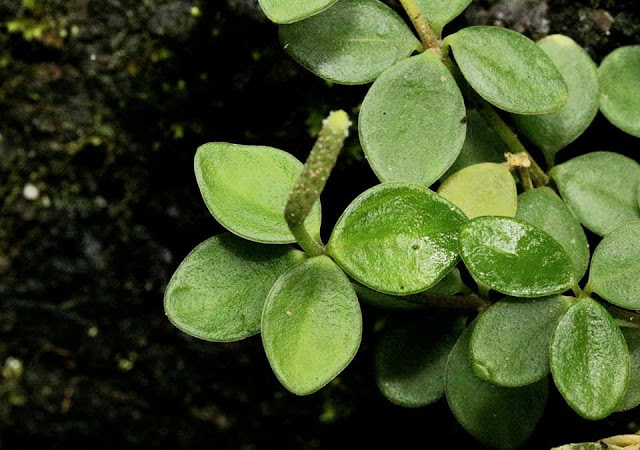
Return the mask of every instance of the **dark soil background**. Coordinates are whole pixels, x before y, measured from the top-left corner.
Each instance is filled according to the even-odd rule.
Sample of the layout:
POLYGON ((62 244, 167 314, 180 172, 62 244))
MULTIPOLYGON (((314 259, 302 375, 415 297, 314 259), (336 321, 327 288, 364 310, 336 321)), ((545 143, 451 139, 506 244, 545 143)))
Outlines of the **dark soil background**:
MULTIPOLYGON (((444 443, 459 449, 479 447, 457 424, 443 400, 427 408, 407 410, 390 405, 377 391, 371 369, 372 326, 377 312, 365 310, 366 330, 360 354, 337 380, 314 396, 300 398, 287 393, 272 375, 258 336, 232 345, 196 341, 173 328, 163 314, 162 290, 182 258, 199 242, 222 231, 202 203, 191 168, 196 147, 210 141, 273 145, 304 159, 322 119, 333 108, 355 112, 367 88, 331 85, 311 75, 290 59, 279 46, 276 26, 266 21, 254 0, 0 0, 0 382, 0 448, 13 449, 32 445, 47 449, 116 448, 337 448, 390 445, 435 448, 444 443)), ((619 45, 640 43, 640 9, 635 0, 485 0, 476 2, 448 31, 467 24, 503 24, 536 39, 550 33, 565 33, 586 47, 597 62, 619 45)), ((638 430, 640 412, 621 413, 599 422, 585 422, 568 409, 557 392, 552 391, 546 414, 531 441, 530 448, 541 448, 638 430)), ((377 181, 352 138, 323 197, 325 234, 350 200, 377 181)), ((639 144, 598 117, 588 133, 560 155, 560 160, 596 149, 634 154, 639 144)))

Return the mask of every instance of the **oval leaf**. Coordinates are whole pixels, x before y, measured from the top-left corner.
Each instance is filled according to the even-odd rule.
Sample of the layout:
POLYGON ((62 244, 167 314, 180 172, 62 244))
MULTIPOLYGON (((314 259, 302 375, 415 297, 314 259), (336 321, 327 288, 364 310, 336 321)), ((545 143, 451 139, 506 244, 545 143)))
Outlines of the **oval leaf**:
POLYGON ((549 349, 554 331, 559 321, 571 304, 572 297, 554 296, 534 299, 507 298, 496 303, 478 318, 471 342, 471 353, 474 369, 477 376, 498 385, 509 387, 525 386, 546 377, 549 372, 549 349))
POLYGON ((438 36, 441 35, 443 27, 457 17, 465 10, 472 0, 416 0, 416 2, 427 21, 438 36))
POLYGON ((506 111, 521 114, 541 114, 558 110, 566 103, 568 96, 567 87, 557 68, 544 52, 529 39, 514 31, 497 27, 475 26, 462 29, 444 40, 450 44, 457 63, 466 79, 476 92, 489 102, 506 111))
POLYGON ((572 159, 553 168, 550 173, 555 182, 562 197, 570 209, 582 224, 591 231, 601 236, 605 235, 624 223, 640 219, 640 208, 637 201, 637 194, 640 183, 640 165, 635 161, 622 155, 610 152, 593 152, 572 159))
POLYGON ((630 371, 628 387, 622 400, 618 405, 616 411, 624 411, 632 409, 640 405, 640 329, 623 327, 622 330, 626 342, 630 357, 630 371))
POLYGON ((600 108, 604 115, 617 127, 633 136, 640 137, 640 97, 638 93, 640 89, 640 45, 619 47, 604 58, 598 70, 598 74, 600 86, 600 108))
POLYGON ((296 22, 316 14, 332 6, 338 0, 306 0, 302 1, 298 0, 259 0, 260 6, 269 19, 276 23, 285 24, 296 22))
POLYGON ((598 420, 607 416, 615 410, 626 390, 629 376, 629 356, 623 336, 619 328, 605 309, 592 299, 585 298, 570 308, 560 321, 553 337, 550 354, 551 369, 556 386, 567 402, 578 414, 587 419, 598 420))
POLYGON ((438 317, 427 320, 423 316, 384 331, 375 350, 375 373, 378 386, 385 397, 395 404, 406 407, 419 407, 433 403, 444 395, 444 383, 447 360, 452 349, 464 327, 464 320, 438 317))
POLYGON ((278 277, 295 265, 304 260, 304 254, 290 246, 265 246, 249 242, 226 233, 206 240, 196 247, 184 260, 177 269, 167 287, 164 298, 164 307, 169 320, 178 328, 184 332, 198 338, 218 342, 226 342, 238 340, 259 333, 263 306, 269 292, 278 277))
POLYGON ((452 412, 460 423, 470 434, 487 445, 496 448, 515 448, 523 444, 530 436, 542 415, 547 398, 548 386, 546 378, 527 386, 515 388, 508 388, 494 385, 477 377, 472 368, 469 349, 473 329, 471 325, 464 332, 451 352, 446 371, 446 397, 452 412))
POLYGON ((640 310, 640 221, 622 226, 609 234, 600 242, 594 253, 591 268, 589 285, 592 291, 608 301, 623 308, 640 310))
POLYGON ((362 328, 362 318, 356 295, 347 277, 327 256, 320 256, 308 260, 298 265, 280 277, 270 292, 265 304, 262 321, 262 338, 267 357, 276 376, 287 389, 296 395, 308 395, 320 389, 332 380, 346 367, 356 354, 361 340, 362 328))
POLYGON ((280 28, 280 40, 285 49, 295 60, 315 74, 333 82, 347 84, 361 84, 373 81, 385 70, 400 60, 407 58, 414 51, 420 48, 420 43, 401 17, 390 8, 377 0, 341 0, 335 6, 320 14, 295 24, 285 25, 280 28))
POLYGON ((425 187, 401 183, 390 183, 376 186, 363 193, 349 205, 336 224, 328 245, 328 251, 338 264, 352 277, 369 288, 389 294, 406 295, 423 291, 434 285, 458 263, 457 244, 457 235, 460 228, 467 220, 463 213, 453 205, 425 187))
POLYGON ((556 66, 567 84, 569 95, 567 103, 558 111, 542 115, 513 115, 513 120, 520 131, 539 148, 543 151, 548 162, 552 165, 557 152, 572 142, 586 130, 597 114, 599 102, 598 85, 598 78, 595 64, 585 50, 568 37, 558 34, 549 36, 537 42, 538 47, 542 49, 556 66))
POLYGON ((448 70, 433 52, 428 51, 400 62, 383 73, 374 83, 363 101, 359 119, 360 140, 371 167, 382 182, 405 181, 428 186, 437 180, 456 160, 465 138, 466 125, 464 102, 458 86, 448 70))
POLYGON ((461 256, 467 268, 476 280, 501 293, 518 297, 537 297, 561 293, 567 290, 573 283, 573 273, 571 260, 560 244, 544 231, 526 222, 506 217, 480 217, 471 221, 461 229, 459 241, 461 256))
POLYGON ((488 163, 482 163, 467 167, 447 178, 439 187, 438 194, 450 201, 461 209, 470 219, 481 216, 487 216, 491 215, 512 217, 516 215, 518 196, 515 181, 509 169, 504 164, 488 163))
POLYGON ((518 198, 518 209, 516 217, 540 228, 549 234, 560 243, 572 260, 576 280, 581 280, 588 267, 590 254, 588 241, 581 225, 562 200, 551 188, 541 187, 521 194, 518 198))
MULTIPOLYGON (((195 169, 196 179, 205 203, 212 215, 226 228, 233 233, 248 240, 263 243, 292 243, 296 240, 290 232, 283 213, 288 196, 303 166, 294 156, 275 148, 259 146, 246 146, 224 143, 210 143, 199 147, 195 157, 195 169)), ((307 219, 306 224, 312 235, 319 236, 321 217, 319 201, 307 219)))

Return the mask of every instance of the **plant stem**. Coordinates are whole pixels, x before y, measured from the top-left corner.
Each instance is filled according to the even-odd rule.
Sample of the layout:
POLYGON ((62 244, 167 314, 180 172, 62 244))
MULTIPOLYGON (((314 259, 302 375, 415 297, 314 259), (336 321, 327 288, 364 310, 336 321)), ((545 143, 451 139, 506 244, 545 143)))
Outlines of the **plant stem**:
POLYGON ((489 301, 475 294, 463 295, 450 295, 430 294, 425 292, 404 297, 402 299, 409 302, 441 309, 467 310, 481 312, 488 308, 491 304, 489 301))
POLYGON ((410 18, 414 27, 418 34, 425 50, 430 49, 434 49, 440 54, 440 42, 436 34, 426 20, 415 0, 400 0, 401 3, 407 14, 410 18))
POLYGON ((606 302, 598 300, 609 312, 614 318, 619 319, 631 326, 640 327, 640 312, 634 311, 629 310, 618 307, 606 302))
POLYGON ((298 177, 288 198, 284 213, 288 225, 292 233, 301 247, 312 256, 324 255, 325 249, 319 240, 310 236, 304 224, 306 219, 317 201, 336 162, 338 156, 348 135, 351 124, 347 113, 341 110, 332 113, 325 119, 317 140, 303 168, 298 177))
POLYGON ((515 154, 508 152, 504 155, 507 161, 506 163, 505 163, 510 170, 517 169, 524 189, 526 191, 535 189, 534 188, 530 174, 531 160, 526 152, 515 154))

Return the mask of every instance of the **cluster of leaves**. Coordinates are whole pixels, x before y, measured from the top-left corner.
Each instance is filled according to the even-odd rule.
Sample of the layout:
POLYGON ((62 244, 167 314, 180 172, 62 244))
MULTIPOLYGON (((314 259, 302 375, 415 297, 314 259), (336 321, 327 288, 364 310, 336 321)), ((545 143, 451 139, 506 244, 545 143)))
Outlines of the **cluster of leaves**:
POLYGON ((273 148, 214 143, 199 147, 195 160, 196 177, 206 205, 214 217, 230 232, 204 241, 186 257, 169 283, 165 297, 166 314, 178 328, 201 339, 225 343, 261 333, 265 352, 276 376, 293 394, 306 395, 321 389, 348 365, 361 344, 362 322, 359 300, 384 309, 411 310, 410 317, 388 323, 377 346, 375 372, 381 392, 393 402, 408 407, 424 406, 445 395, 454 415, 471 434, 488 445, 508 448, 524 443, 541 417, 547 397, 549 372, 568 404, 581 416, 593 420, 640 405, 640 327, 632 322, 640 308, 640 164, 612 151, 586 154, 552 168, 549 173, 558 192, 547 185, 548 177, 525 156, 521 163, 501 163, 503 152, 525 150, 494 107, 499 108, 545 155, 550 168, 557 153, 584 132, 600 109, 620 129, 640 137, 640 82, 640 46, 616 49, 598 68, 580 46, 566 36, 552 35, 536 43, 513 31, 495 27, 470 27, 441 39, 442 28, 467 6, 471 0, 444 2, 401 0, 420 36, 419 41, 399 14, 378 0, 260 0, 266 15, 279 24, 283 47, 301 64, 325 79, 344 84, 373 83, 362 104, 357 129, 369 163, 381 182, 356 198, 340 217, 325 248, 320 238, 321 209, 318 198, 350 124, 344 113, 331 115, 305 167, 288 153, 273 148), (442 303, 467 309, 467 313, 416 315, 414 311, 442 303), (583 226, 603 239, 591 255, 583 226), (476 282, 480 297, 464 284, 459 270, 465 270, 476 282), (507 296, 492 304, 488 300, 489 290, 507 296), (519 196, 514 168, 525 190, 519 196), (428 188, 439 181, 437 192, 428 188))

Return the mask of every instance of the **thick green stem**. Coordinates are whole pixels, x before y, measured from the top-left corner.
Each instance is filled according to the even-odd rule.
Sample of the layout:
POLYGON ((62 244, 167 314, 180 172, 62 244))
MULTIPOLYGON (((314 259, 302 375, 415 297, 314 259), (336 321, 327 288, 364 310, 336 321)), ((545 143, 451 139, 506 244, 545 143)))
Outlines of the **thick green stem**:
POLYGON ((400 0, 402 5, 410 19, 419 36, 425 50, 429 49, 433 49, 440 53, 440 42, 436 34, 426 20, 415 0, 400 0))
POLYGON ((323 190, 340 152, 348 135, 351 124, 347 114, 343 111, 331 112, 325 121, 315 144, 289 196, 285 209, 285 218, 292 233, 301 247, 312 256, 322 255, 325 251, 323 244, 310 236, 305 227, 304 223, 323 190))

